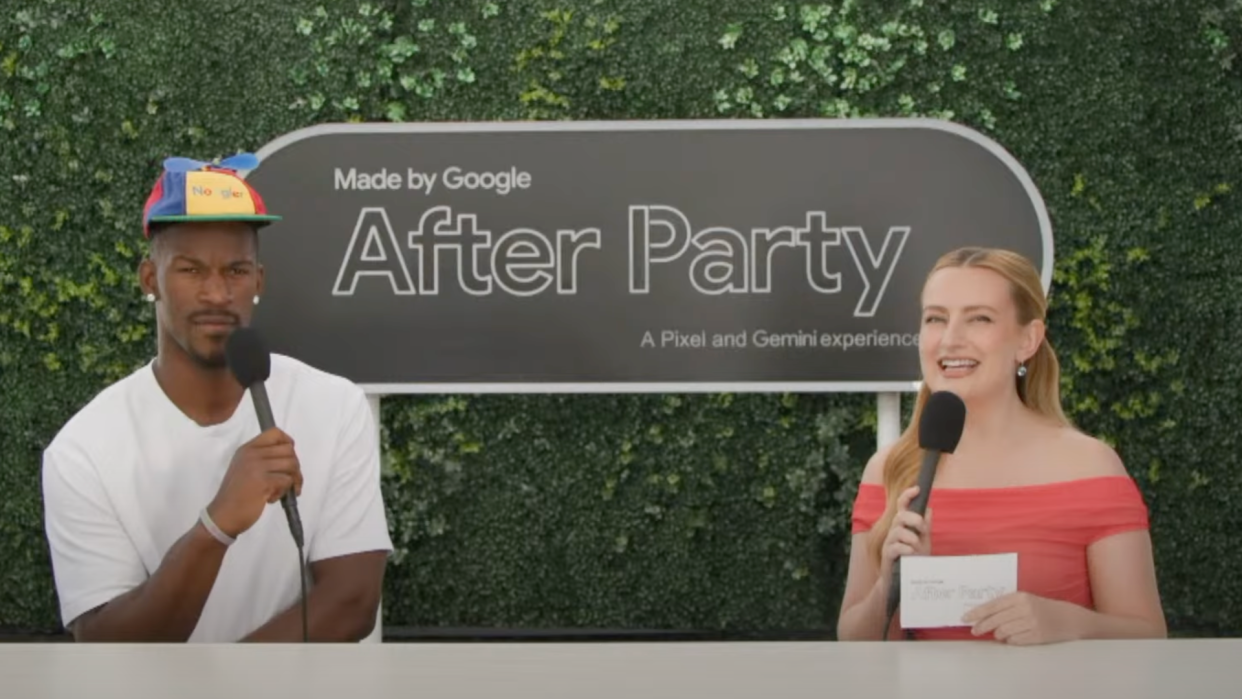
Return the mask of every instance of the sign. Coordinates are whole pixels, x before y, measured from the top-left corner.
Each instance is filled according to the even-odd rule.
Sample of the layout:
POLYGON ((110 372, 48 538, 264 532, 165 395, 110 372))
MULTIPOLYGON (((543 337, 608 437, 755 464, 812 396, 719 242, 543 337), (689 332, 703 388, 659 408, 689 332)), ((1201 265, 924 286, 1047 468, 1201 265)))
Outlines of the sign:
POLYGON ((995 554, 948 556, 922 555, 906 555, 901 558, 900 626, 904 629, 958 627, 971 626, 962 619, 971 609, 1018 590, 1018 553, 995 554))
POLYGON ((965 127, 944 121, 888 119, 376 124, 324 124, 282 136, 258 151, 262 165, 247 175, 282 221, 263 231, 261 254, 268 285, 254 321, 273 348, 383 394, 422 392, 910 391, 918 380, 919 291, 937 257, 969 244, 1008 248, 1026 255, 1041 269, 1046 289, 1052 270, 1052 233, 1042 198, 1021 166, 996 143, 965 127))

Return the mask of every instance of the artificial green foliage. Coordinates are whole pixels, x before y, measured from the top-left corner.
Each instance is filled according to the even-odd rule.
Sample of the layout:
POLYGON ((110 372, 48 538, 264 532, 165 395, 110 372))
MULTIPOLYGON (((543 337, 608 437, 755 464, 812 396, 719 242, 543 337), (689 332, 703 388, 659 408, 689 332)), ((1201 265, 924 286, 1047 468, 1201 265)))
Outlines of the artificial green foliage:
POLYGON ((841 540, 847 530, 856 459, 841 440, 857 422, 857 413, 816 396, 665 395, 641 397, 459 397, 409 402, 387 422, 386 449, 390 491, 403 494, 388 504, 398 541, 387 617, 407 624, 511 627, 688 628, 820 627, 835 590, 823 577, 844 574, 841 540))
MULTIPOLYGON (((958 120, 999 141, 1028 169, 1048 204, 1057 241, 1050 335, 1062 363, 1066 408, 1079 425, 1116 446, 1149 500, 1163 600, 1175 634, 1233 634, 1242 624, 1242 558, 1230 550, 1239 502, 1237 406, 1242 404, 1242 266, 1237 168, 1242 152, 1242 4, 1234 0, 1091 1, 839 0, 822 4, 740 0, 337 1, 262 0, 230 5, 21 0, 0 16, 0 538, 0 629, 57 632, 60 627, 42 528, 39 452, 64 421, 100 389, 150 358, 154 323, 134 278, 143 249, 138 214, 164 156, 224 157, 310 124, 337 121, 752 118, 926 116, 958 120)), ((385 496, 396 548, 385 586, 385 623, 392 625, 834 631, 848 551, 850 506, 863 465, 874 446, 874 399, 867 395, 393 396, 384 400, 385 496)))

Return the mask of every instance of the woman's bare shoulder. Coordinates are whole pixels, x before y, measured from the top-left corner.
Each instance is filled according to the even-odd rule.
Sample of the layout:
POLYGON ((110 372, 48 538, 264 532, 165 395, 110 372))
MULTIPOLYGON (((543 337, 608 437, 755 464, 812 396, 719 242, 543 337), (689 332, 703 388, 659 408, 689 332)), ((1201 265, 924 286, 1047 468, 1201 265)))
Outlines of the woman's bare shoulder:
POLYGON ((1066 469, 1070 478, 1090 478, 1128 475, 1127 469, 1116 450, 1104 441, 1073 427, 1055 427, 1054 437, 1047 442, 1049 462, 1057 464, 1058 468, 1066 469))

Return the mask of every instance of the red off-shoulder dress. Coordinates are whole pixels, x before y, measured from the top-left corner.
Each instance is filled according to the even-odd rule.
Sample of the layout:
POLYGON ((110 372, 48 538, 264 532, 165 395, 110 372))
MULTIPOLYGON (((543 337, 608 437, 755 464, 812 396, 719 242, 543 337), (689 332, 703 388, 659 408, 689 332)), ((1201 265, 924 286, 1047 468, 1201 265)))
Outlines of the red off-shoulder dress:
MULTIPOLYGON (((1088 569, 1087 547, 1094 542, 1114 534, 1148 527, 1148 509, 1136 484, 1130 476, 1105 476, 1025 486, 998 488, 934 488, 927 504, 933 513, 931 537, 932 555, 970 555, 1000 553, 1018 553, 1018 589, 1038 596, 1062 600, 1094 609, 1088 569)), ((852 532, 868 532, 886 509, 885 491, 882 485, 864 482, 859 488, 852 512, 852 532)), ((913 630, 917 640, 989 640, 991 636, 974 637, 967 626, 961 627, 913 630)))

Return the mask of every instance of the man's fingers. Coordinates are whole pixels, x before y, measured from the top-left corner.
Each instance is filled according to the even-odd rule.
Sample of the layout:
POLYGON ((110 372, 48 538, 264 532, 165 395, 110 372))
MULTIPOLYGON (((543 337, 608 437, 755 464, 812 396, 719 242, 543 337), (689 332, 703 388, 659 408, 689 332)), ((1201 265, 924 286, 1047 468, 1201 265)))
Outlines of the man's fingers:
POLYGON ((299 461, 295 458, 285 458, 268 460, 264 462, 264 469, 270 478, 277 479, 281 485, 282 491, 292 488, 295 494, 300 496, 304 480, 299 461))
POLYGON ((252 440, 251 444, 255 446, 268 446, 278 444, 293 444, 293 440, 288 434, 276 427, 273 427, 260 433, 257 437, 252 440))
POLYGON ((275 443, 256 445, 251 447, 252 453, 259 458, 265 459, 270 458, 279 458, 296 456, 296 450, 294 446, 291 442, 273 442, 275 443))
POLYGON ((291 457, 268 459, 262 462, 261 470, 271 474, 279 474, 292 477, 300 476, 300 464, 297 458, 291 457))
POLYGON ((290 488, 294 487, 295 481, 292 476, 283 474, 271 474, 268 478, 269 493, 268 504, 277 502, 290 488))

